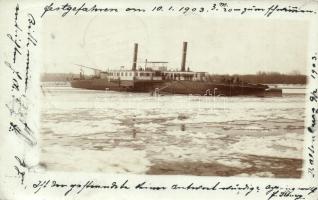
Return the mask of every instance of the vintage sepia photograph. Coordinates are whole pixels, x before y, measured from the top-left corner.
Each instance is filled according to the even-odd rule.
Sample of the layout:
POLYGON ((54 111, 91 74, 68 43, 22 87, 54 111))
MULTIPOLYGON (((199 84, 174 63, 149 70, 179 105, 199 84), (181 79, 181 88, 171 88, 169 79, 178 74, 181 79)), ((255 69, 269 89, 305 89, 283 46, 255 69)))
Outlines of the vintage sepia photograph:
POLYGON ((307 21, 289 19, 245 17, 240 18, 196 16, 161 16, 82 15, 76 16, 70 15, 64 18, 53 15, 43 17, 42 44, 43 65, 41 70, 40 141, 41 147, 40 164, 45 170, 73 172, 79 171, 124 174, 257 177, 278 178, 301 178, 303 173, 303 155, 305 120, 305 95, 307 80, 309 25, 307 21))

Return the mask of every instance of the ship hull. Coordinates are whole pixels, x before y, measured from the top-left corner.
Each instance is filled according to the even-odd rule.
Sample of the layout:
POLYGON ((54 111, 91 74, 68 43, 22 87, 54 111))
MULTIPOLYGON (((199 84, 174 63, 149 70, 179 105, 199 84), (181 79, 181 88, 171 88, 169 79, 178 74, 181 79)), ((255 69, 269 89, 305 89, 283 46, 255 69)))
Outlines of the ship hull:
POLYGON ((259 85, 247 84, 243 85, 235 84, 228 84, 216 83, 204 81, 112 81, 97 79, 91 80, 75 80, 71 81, 71 86, 74 88, 78 88, 94 90, 111 90, 116 91, 139 92, 153 92, 173 94, 196 95, 201 95, 212 96, 216 95, 221 96, 237 96, 241 95, 246 96, 264 96, 267 86, 263 85, 259 85))
POLYGON ((248 84, 244 85, 232 84, 228 84, 216 83, 200 81, 173 81, 170 86, 168 86, 164 89, 161 91, 163 92, 175 94, 184 94, 201 95, 212 96, 216 95, 221 96, 241 96, 239 95, 248 96, 264 96, 266 87, 264 86, 260 86, 248 84))
POLYGON ((125 87, 121 85, 117 82, 109 82, 105 80, 99 79, 95 79, 91 80, 74 80, 69 83, 71 83, 71 87, 76 88, 86 89, 93 90, 108 90, 123 91, 128 90, 126 89, 130 87, 125 87))

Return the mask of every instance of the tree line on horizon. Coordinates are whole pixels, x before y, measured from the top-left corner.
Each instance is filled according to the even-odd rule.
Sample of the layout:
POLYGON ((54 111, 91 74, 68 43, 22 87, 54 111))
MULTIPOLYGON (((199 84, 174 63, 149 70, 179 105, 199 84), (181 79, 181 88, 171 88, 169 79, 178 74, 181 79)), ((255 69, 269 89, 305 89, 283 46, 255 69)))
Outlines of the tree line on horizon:
MULTIPOLYGON (((287 74, 276 72, 259 72, 255 74, 247 74, 243 75, 239 74, 230 75, 226 74, 217 74, 209 75, 208 79, 218 81, 236 79, 238 78, 241 82, 257 84, 306 84, 307 82, 307 76, 299 73, 298 72, 294 72, 287 74)), ((79 75, 78 74, 68 73, 44 73, 42 74, 41 75, 41 81, 44 82, 65 82, 70 81, 74 78, 79 77, 79 75)))
POLYGON ((255 84, 306 84, 307 82, 307 76, 299 73, 300 72, 294 71, 288 74, 276 72, 267 72, 261 71, 254 74, 249 74, 241 75, 242 74, 227 75, 229 74, 223 75, 214 74, 216 75, 210 75, 210 79, 213 80, 232 80, 238 78, 240 82, 250 83, 255 84))

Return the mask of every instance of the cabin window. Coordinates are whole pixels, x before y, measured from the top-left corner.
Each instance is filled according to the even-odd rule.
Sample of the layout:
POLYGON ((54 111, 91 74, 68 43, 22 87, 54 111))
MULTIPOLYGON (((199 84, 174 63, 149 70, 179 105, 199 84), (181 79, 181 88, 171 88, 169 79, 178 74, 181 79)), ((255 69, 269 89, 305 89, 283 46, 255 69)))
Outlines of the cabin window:
POLYGON ((125 76, 127 76, 127 72, 125 72, 125 76))

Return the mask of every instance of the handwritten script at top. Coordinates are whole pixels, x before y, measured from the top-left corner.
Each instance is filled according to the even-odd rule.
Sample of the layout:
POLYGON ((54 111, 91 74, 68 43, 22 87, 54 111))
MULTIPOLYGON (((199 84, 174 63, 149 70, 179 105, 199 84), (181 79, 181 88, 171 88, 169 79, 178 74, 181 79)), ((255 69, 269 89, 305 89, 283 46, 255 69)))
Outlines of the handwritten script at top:
MULTIPOLYGON (((28 92, 30 77, 31 62, 30 57, 32 54, 32 49, 38 44, 33 34, 34 32, 35 20, 32 14, 28 13, 23 24, 20 20, 20 8, 18 3, 15 8, 13 23, 13 33, 8 33, 7 36, 11 43, 12 49, 12 60, 3 61, 4 63, 11 71, 12 82, 10 86, 10 101, 5 104, 10 113, 9 132, 14 134, 28 145, 33 146, 37 143, 34 136, 34 132, 30 127, 28 123, 29 104, 28 99, 28 92)), ((17 156, 15 156, 17 163, 14 167, 21 181, 23 185, 25 173, 27 169, 24 159, 17 156)))
POLYGON ((253 5, 253 6, 238 8, 240 7, 234 7, 229 3, 222 2, 218 3, 213 3, 208 6, 189 6, 164 6, 160 5, 151 7, 153 8, 131 7, 121 8, 109 7, 105 7, 94 4, 83 3, 75 5, 69 3, 61 4, 54 3, 52 2, 44 7, 41 17, 44 17, 47 13, 54 12, 62 12, 61 16, 64 17, 71 14, 76 15, 80 13, 116 13, 120 12, 125 13, 143 13, 147 12, 152 13, 162 13, 164 12, 169 13, 192 14, 211 14, 220 13, 244 15, 251 14, 260 14, 266 17, 269 17, 276 13, 281 14, 285 13, 292 14, 316 14, 316 11, 296 6, 281 6, 277 4, 273 4, 267 7, 260 7, 253 5))

